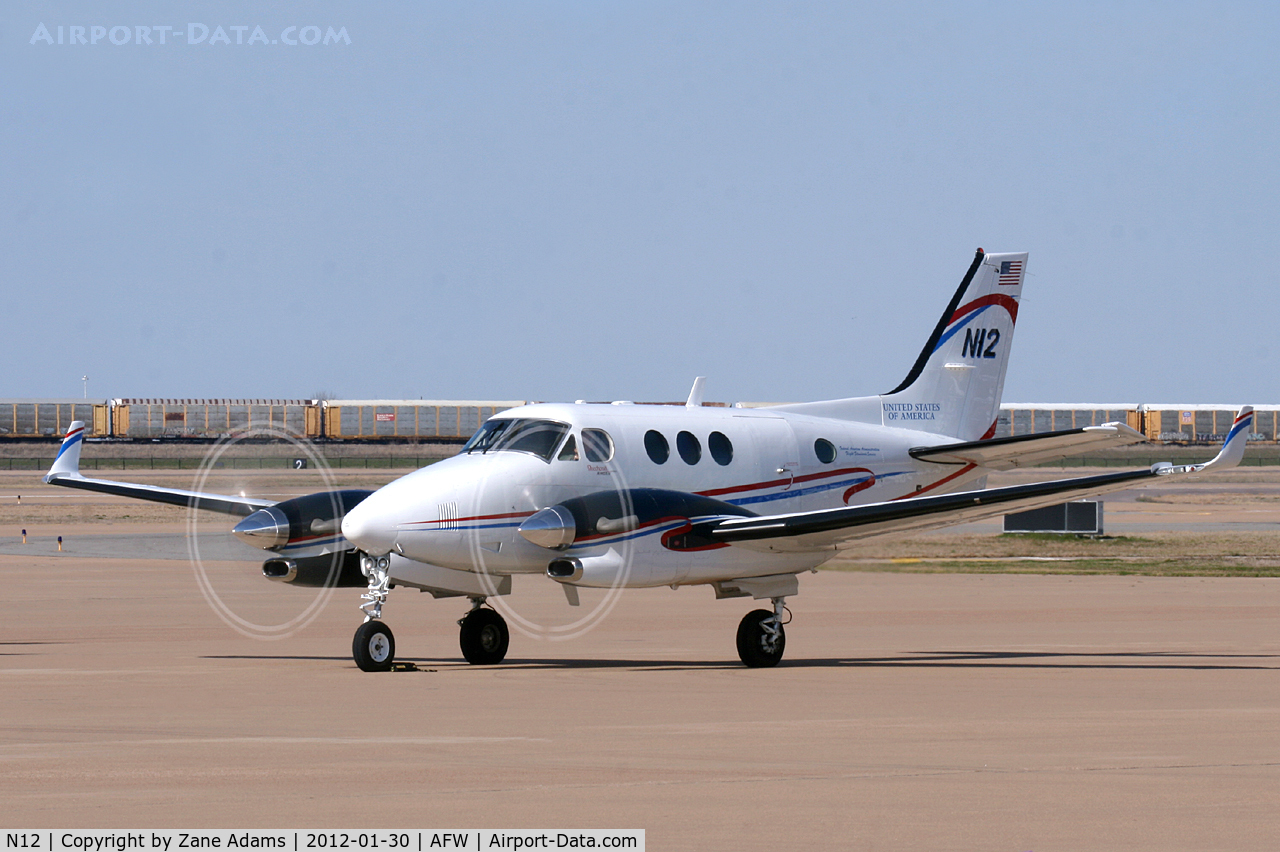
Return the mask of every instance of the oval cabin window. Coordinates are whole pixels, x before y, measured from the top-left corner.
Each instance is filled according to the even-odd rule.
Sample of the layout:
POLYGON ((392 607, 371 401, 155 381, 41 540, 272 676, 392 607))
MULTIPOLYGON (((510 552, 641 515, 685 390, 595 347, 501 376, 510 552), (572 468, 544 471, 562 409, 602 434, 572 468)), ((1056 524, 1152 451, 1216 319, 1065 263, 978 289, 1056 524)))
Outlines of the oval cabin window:
POLYGON ((691 433, 687 431, 680 431, 677 436, 677 449, 681 457, 687 464, 692 465, 696 464, 701 458, 701 445, 697 438, 691 433))
POLYGON ((663 435, 655 430, 648 430, 644 437, 644 444, 647 454, 655 464, 663 464, 668 460, 670 453, 669 443, 663 435))
POLYGON ((729 438, 718 431, 712 431, 708 437, 708 449, 714 461, 723 466, 728 465, 733 459, 733 447, 729 438))
POLYGON ((827 464, 834 462, 836 455, 836 448, 830 441, 820 438, 815 441, 814 449, 817 457, 820 462, 827 464))

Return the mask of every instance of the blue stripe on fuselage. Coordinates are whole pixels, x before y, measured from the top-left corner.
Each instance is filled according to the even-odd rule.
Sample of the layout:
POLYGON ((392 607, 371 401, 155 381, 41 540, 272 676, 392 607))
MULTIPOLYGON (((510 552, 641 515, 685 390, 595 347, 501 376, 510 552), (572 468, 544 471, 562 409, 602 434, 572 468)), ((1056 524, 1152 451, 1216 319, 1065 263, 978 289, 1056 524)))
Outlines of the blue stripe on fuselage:
MULTIPOLYGON (((837 481, 812 485, 801 489, 776 492, 726 500, 731 505, 743 506, 799 498, 824 492, 853 486, 874 478, 877 483, 894 478, 912 474, 914 471, 898 471, 888 473, 854 477, 837 481)), ((442 527, 427 527, 417 526, 402 528, 399 532, 468 532, 519 527, 525 519, 499 523, 460 525, 452 528, 442 527)), ((633 538, 647 533, 646 529, 628 538, 633 538)))
MULTIPOLYGON (((724 501, 731 504, 742 506, 779 500, 795 498, 853 485, 866 481, 869 477, 864 476, 832 483, 825 483, 796 490, 778 492, 750 497, 740 498, 724 501)), ((901 471, 882 474, 873 474, 874 479, 878 482, 895 477, 907 475, 908 471, 901 471)))

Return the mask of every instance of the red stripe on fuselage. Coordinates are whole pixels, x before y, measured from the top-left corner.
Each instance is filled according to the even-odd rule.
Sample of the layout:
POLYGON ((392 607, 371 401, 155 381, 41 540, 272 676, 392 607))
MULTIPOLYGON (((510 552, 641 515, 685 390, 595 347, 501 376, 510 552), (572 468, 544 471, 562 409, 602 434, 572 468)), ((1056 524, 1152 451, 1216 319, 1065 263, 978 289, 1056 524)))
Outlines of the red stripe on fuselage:
POLYGON ((842 498, 844 503, 847 505, 851 496, 874 485, 876 481, 875 473, 868 469, 860 468, 855 470, 859 472, 864 472, 869 475, 869 478, 860 483, 856 484, 845 491, 842 498))
POLYGON ((856 473, 872 473, 864 468, 853 468, 827 471, 786 479, 780 479, 776 480, 695 492, 697 495, 711 497, 738 492, 762 489, 812 481, 819 479, 856 473))
POLYGON ((431 524, 448 523, 452 524, 466 522, 507 519, 512 518, 528 518, 533 512, 515 512, 511 513, 477 516, 475 516, 452 519, 444 519, 413 522, 406 523, 402 526, 409 526, 425 524, 431 524))

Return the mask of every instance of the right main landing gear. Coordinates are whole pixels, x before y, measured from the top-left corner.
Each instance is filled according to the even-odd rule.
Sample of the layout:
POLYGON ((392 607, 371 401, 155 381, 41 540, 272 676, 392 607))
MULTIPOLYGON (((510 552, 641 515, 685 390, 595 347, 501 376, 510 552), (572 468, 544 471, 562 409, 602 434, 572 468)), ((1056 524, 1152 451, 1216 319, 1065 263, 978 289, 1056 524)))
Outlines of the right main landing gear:
POLYGON ((472 598, 473 608, 467 615, 458 622, 460 629, 460 647, 464 657, 469 663, 477 665, 487 665, 499 663, 504 659, 509 645, 509 630, 503 617, 496 611, 482 607, 484 598, 472 598))
POLYGON ((738 628, 736 639, 737 648, 742 662, 749 667, 775 667, 781 659, 785 648, 785 635, 782 616, 785 611, 785 598, 777 597, 772 599, 775 611, 761 609, 750 612, 742 619, 738 628))

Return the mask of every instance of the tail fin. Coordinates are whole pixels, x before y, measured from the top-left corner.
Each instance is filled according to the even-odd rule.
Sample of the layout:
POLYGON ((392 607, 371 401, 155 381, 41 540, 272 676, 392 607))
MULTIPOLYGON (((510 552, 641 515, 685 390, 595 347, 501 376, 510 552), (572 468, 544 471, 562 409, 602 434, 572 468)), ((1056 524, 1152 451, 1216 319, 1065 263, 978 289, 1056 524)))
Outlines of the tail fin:
POLYGON ((961 283, 906 378, 897 388, 883 395, 780 406, 779 410, 873 423, 955 437, 962 441, 982 440, 994 433, 1027 261, 1027 253, 986 254, 979 248, 961 283))
POLYGON ((972 264, 910 372, 900 385, 881 397, 884 424, 952 436, 966 442, 991 436, 999 408, 1027 262, 1027 253, 986 254, 979 248, 972 264))
POLYGON ((75 421, 70 424, 68 432, 62 443, 58 454, 49 472, 43 479, 46 483, 63 476, 79 476, 79 464, 84 434, 84 421, 75 421))

